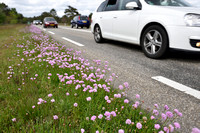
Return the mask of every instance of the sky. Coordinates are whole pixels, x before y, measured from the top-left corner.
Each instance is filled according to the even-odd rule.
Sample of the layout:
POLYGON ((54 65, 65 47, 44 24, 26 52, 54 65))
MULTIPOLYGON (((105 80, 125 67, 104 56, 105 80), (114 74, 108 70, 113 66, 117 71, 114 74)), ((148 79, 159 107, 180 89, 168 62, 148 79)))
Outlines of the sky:
MULTIPOLYGON (((5 3, 10 8, 16 8, 17 12, 23 14, 23 16, 27 17, 31 17, 38 16, 42 14, 42 12, 50 12, 50 10, 54 8, 57 12, 57 14, 60 18, 61 17, 64 15, 64 11, 67 7, 69 5, 77 9, 78 9, 79 13, 80 13, 83 15, 88 15, 93 12, 94 12, 97 7, 98 7, 100 3, 104 1, 105 0, 0 0, 0 3, 5 3)), ((200 0, 187 0, 187 1, 200 7, 200 0)))

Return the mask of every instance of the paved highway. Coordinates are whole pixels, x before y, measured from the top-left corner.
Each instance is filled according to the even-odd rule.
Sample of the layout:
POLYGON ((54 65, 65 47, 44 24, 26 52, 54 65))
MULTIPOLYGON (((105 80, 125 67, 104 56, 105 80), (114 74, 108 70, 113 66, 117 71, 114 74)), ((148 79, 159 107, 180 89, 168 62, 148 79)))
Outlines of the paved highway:
POLYGON ((108 40, 104 42, 106 43, 98 44, 94 42, 93 35, 90 30, 84 29, 74 29, 65 26, 61 26, 57 29, 51 28, 44 29, 40 26, 37 26, 45 32, 64 45, 73 49, 82 51, 84 58, 91 60, 96 59, 104 61, 108 61, 113 73, 116 73, 119 77, 114 83, 116 87, 125 82, 129 82, 130 88, 128 91, 128 98, 133 100, 136 94, 141 94, 141 99, 145 101, 143 105, 144 108, 151 107, 156 103, 162 108, 166 104, 172 109, 176 108, 183 113, 183 117, 176 120, 181 123, 181 132, 186 133, 190 133, 192 128, 196 127, 200 128, 200 53, 183 52, 175 50, 171 50, 166 57, 166 58, 159 60, 150 59, 145 56, 139 46, 137 46, 125 43, 108 40))

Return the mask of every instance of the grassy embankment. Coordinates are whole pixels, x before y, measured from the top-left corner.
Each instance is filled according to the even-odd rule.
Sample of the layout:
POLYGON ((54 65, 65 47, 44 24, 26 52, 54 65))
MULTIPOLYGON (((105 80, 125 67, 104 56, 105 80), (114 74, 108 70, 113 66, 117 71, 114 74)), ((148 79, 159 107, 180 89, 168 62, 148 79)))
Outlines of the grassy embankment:
POLYGON ((173 113, 168 110, 167 106, 158 108, 157 104, 147 111, 141 109, 142 102, 138 93, 135 97, 135 102, 130 102, 125 96, 126 91, 129 87, 126 82, 119 86, 119 89, 112 90, 112 81, 116 78, 115 74, 111 72, 108 66, 108 62, 102 62, 98 60, 90 63, 81 56, 81 52, 66 48, 43 33, 38 29, 31 26, 28 28, 23 25, 8 25, 6 26, 0 26, 0 85, 0 132, 75 132, 105 132, 109 133, 120 132, 137 132, 148 133, 158 132, 162 130, 174 130, 174 127, 179 128, 178 123, 173 124, 173 119, 182 114, 177 110, 173 113))

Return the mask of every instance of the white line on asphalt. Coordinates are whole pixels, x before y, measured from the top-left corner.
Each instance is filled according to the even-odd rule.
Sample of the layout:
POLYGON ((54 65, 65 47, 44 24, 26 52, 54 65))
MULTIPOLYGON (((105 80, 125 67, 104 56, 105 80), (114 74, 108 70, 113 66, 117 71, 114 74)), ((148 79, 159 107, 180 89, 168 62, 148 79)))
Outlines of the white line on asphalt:
POLYGON ((154 79, 167 85, 173 88, 183 92, 187 94, 191 95, 197 98, 198 99, 200 99, 200 91, 198 91, 189 87, 186 86, 174 81, 161 76, 156 76, 151 78, 154 79))
POLYGON ((87 32, 87 33, 91 33, 91 31, 80 29, 74 29, 62 26, 63 27, 59 26, 59 28, 64 29, 76 31, 87 32))
POLYGON ((56 33, 49 31, 48 30, 49 33, 54 34, 56 33))
POLYGON ((63 37, 61 38, 72 43, 76 45, 81 47, 84 46, 83 44, 79 43, 65 37, 63 37))

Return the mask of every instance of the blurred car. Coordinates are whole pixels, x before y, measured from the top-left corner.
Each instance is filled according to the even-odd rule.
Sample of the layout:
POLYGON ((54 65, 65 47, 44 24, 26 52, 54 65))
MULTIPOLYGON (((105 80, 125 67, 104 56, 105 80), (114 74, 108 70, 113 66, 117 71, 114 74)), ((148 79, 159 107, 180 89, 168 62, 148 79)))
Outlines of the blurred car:
POLYGON ((42 21, 40 20, 35 20, 34 19, 33 24, 38 25, 42 25, 42 21))
POLYGON ((45 17, 43 21, 43 26, 44 28, 51 27, 58 28, 58 24, 56 20, 52 17, 45 17))
POLYGON ((83 28, 84 27, 89 28, 90 26, 90 22, 89 17, 82 15, 77 15, 79 16, 75 16, 71 21, 71 28, 76 27, 76 28, 80 27, 83 28))
POLYGON ((92 18, 91 29, 94 36, 95 42, 99 43, 106 39, 116 40, 133 44, 140 45, 145 55, 150 58, 159 58, 163 57, 168 50, 170 48, 182 50, 200 52, 200 9, 190 4, 184 0, 104 0, 93 14, 92 18))

